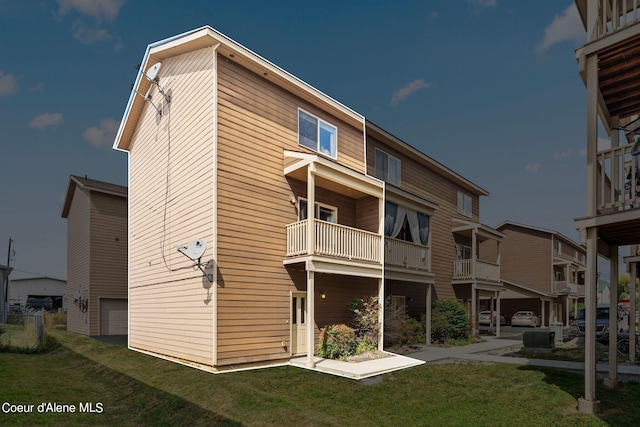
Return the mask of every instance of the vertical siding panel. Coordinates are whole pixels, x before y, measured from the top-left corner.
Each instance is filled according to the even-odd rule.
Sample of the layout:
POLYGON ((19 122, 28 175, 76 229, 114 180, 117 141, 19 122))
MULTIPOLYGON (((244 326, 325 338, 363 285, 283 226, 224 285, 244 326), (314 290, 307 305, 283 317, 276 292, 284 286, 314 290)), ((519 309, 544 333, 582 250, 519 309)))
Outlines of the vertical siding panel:
POLYGON ((176 250, 176 246, 197 239, 205 239, 209 246, 202 259, 203 265, 212 260, 213 224, 212 200, 213 128, 214 113, 213 98, 213 48, 205 48, 164 60, 160 77, 164 91, 172 96, 169 106, 156 89, 152 90, 153 103, 163 106, 163 116, 159 116, 153 106, 147 103, 130 147, 130 312, 130 345, 135 348, 205 364, 212 364, 212 313, 211 284, 190 260, 176 250))

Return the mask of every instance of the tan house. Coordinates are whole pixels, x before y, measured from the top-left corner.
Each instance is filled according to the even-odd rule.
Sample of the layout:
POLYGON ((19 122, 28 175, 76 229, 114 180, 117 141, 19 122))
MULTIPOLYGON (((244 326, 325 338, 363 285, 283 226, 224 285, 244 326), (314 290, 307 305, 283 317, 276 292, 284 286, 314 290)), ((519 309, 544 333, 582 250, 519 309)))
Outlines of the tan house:
POLYGON ((504 291, 502 295, 503 313, 506 317, 511 317, 516 311, 523 310, 532 311, 541 316, 541 326, 549 326, 551 322, 563 322, 565 326, 569 324, 571 316, 576 314, 578 303, 584 301, 585 292, 584 277, 586 250, 580 245, 559 232, 509 221, 505 221, 495 228, 504 234, 501 262, 501 278, 504 285, 504 291))
MULTIPOLYGON (((635 137, 639 129, 640 103, 640 81, 638 74, 639 58, 636 53, 640 47, 640 5, 638 0, 576 0, 575 3, 587 34, 586 44, 576 50, 579 72, 586 87, 586 107, 587 209, 585 217, 575 220, 587 247, 585 276, 587 327, 585 358, 585 395, 579 402, 579 409, 584 412, 597 412, 600 404, 595 397, 596 364, 595 357, 595 342, 597 275, 597 255, 610 259, 610 283, 612 296, 617 294, 619 247, 640 244, 640 149, 635 137), (610 144, 599 144, 600 140, 610 139, 610 144), (601 128, 606 134, 598 135, 601 128)), ((610 363, 607 384, 613 387, 617 382, 615 339, 610 339, 609 357, 610 363)), ((615 298, 611 298, 611 324, 615 323, 615 298)), ((627 262, 634 265, 639 260, 634 250, 627 262)), ((635 307, 630 308, 630 324, 634 325, 635 307)), ((635 334, 630 334, 630 345, 634 348, 635 334)))
MULTIPOLYGON (((426 313, 428 296, 454 296, 455 249, 435 256, 435 236, 450 234, 446 244, 452 246, 456 232, 464 242, 480 238, 477 199, 486 192, 423 155, 414 162, 417 151, 366 121, 364 117, 207 26, 148 46, 113 148, 129 153, 129 348, 214 370, 288 360, 294 356, 305 356, 310 367, 321 326, 350 321, 347 304, 356 297, 379 295, 384 301, 386 276, 398 303, 426 313), (376 147, 396 147, 385 152, 404 162, 401 170, 376 171, 376 147), (469 197, 461 202, 466 215, 452 215, 449 206, 456 206, 458 189, 469 197), (430 221, 438 212, 460 218, 461 223, 430 221), (429 165, 428 178, 412 178, 412 169, 429 165), (390 174, 401 174, 404 185, 386 185, 390 174), (424 184, 447 187, 424 192, 417 187, 424 184), (387 203, 395 203, 397 209, 391 216, 387 203)), ((464 279, 471 296, 473 284, 488 282, 473 276, 464 279)), ((497 292, 500 282, 491 282, 497 292)))
POLYGON ((78 176, 71 175, 61 217, 67 218, 67 330, 91 336, 127 334, 127 244, 128 240, 127 227, 127 188, 122 186, 78 176))

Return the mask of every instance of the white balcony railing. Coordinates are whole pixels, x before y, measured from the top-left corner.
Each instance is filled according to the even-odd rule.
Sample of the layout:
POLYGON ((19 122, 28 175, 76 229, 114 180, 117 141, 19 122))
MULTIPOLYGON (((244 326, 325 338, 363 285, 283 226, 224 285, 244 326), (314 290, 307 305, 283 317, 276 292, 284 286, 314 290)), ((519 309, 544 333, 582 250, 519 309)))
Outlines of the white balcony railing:
POLYGON ((603 151, 597 153, 597 210, 602 213, 606 212, 622 210, 636 207, 640 199, 639 172, 636 167, 634 156, 631 155, 632 147, 631 143, 603 151))
POLYGON ((485 280, 498 282, 500 279, 500 267, 498 264, 480 260, 466 259, 454 261, 454 269, 453 280, 485 280))
POLYGON ((430 247, 392 238, 385 237, 385 264, 397 267, 402 267, 413 270, 431 271, 431 251, 430 247))
POLYGON ((576 283, 565 281, 553 281, 553 292, 559 294, 567 294, 575 296, 585 296, 585 289, 584 285, 581 285, 576 283))
POLYGON ((315 219, 314 223, 315 229, 315 247, 309 251, 307 240, 308 220, 299 221, 286 226, 287 234, 287 246, 286 257, 315 254, 344 259, 381 263, 381 236, 371 232, 315 219))
MULTIPOLYGON (((623 29, 633 24, 640 22, 640 0, 598 0, 598 15, 596 27, 592 30, 596 32, 594 39, 599 39, 623 29)), ((588 31, 592 31, 590 28, 588 31)))

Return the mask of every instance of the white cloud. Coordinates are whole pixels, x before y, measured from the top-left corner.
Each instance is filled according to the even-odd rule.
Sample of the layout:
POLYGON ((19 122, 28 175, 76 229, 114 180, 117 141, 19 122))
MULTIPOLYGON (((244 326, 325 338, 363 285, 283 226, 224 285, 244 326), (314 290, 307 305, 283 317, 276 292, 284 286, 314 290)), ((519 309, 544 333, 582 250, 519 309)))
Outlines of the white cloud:
POLYGON ((75 10, 84 15, 92 17, 98 21, 112 21, 116 18, 123 3, 123 0, 56 0, 59 6, 58 13, 61 15, 65 15, 71 10, 75 10))
POLYGON ((433 11, 431 14, 431 19, 437 19, 439 16, 439 12, 437 11, 433 11))
POLYGON ((101 121, 99 127, 91 127, 85 130, 82 137, 94 147, 111 147, 115 139, 115 137, 119 127, 119 122, 113 119, 106 119, 101 121))
POLYGON ((31 92, 41 93, 43 92, 45 87, 44 83, 40 81, 36 85, 32 86, 29 90, 31 92))
POLYGON ((77 22, 74 26, 75 31, 74 34, 74 38, 83 44, 92 44, 94 43, 111 41, 113 37, 107 30, 100 28, 91 28, 85 25, 81 22, 77 22))
POLYGON ((47 112, 41 115, 34 117, 31 121, 29 125, 30 127, 42 130, 47 127, 56 126, 62 122, 63 116, 61 113, 53 113, 51 114, 47 112))
POLYGON ((583 42, 586 38, 586 33, 581 21, 577 8, 573 2, 562 14, 556 16, 550 25, 547 26, 544 31, 544 38, 538 44, 536 49, 538 54, 542 55, 554 45, 566 41, 583 42))
POLYGON ((417 91, 421 89, 432 87, 435 84, 432 82, 425 82, 424 79, 417 79, 405 86, 397 90, 393 95, 391 100, 390 105, 394 107, 417 91))
POLYGON ((18 86, 16 77, 12 74, 6 74, 0 69, 0 96, 7 96, 17 91, 18 86))
POLYGON ((553 155, 554 159, 558 160, 570 158, 573 153, 573 151, 571 150, 566 150, 568 151, 559 152, 555 152, 553 155))
POLYGON ((536 163, 538 162, 534 163, 530 163, 526 165, 525 164, 525 169, 527 172, 534 173, 538 172, 540 167, 540 163, 536 163))
POLYGON ((483 7, 495 8, 497 5, 497 0, 467 0, 467 2, 471 4, 476 6, 483 7))

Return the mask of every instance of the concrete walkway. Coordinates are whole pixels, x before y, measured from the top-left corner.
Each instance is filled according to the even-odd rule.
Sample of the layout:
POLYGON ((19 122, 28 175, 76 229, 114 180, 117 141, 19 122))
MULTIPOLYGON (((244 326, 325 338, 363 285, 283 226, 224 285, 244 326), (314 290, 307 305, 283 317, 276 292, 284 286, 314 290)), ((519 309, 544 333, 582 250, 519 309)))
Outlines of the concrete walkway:
MULTIPOLYGON (((579 372, 584 372, 584 363, 542 359, 534 359, 519 357, 502 356, 488 353, 506 353, 518 351, 522 346, 523 341, 492 337, 485 337, 485 341, 473 344, 446 348, 434 346, 423 346, 420 351, 403 356, 390 353, 390 357, 356 363, 350 363, 317 358, 314 370, 355 379, 362 379, 416 366, 425 363, 450 363, 458 361, 470 361, 492 363, 503 363, 561 369, 579 372)), ((629 379, 640 380, 640 366, 633 364, 618 364, 618 379, 629 379)), ((596 367, 597 373, 602 377, 608 377, 608 363, 599 363, 596 367)), ((306 368, 306 357, 291 359, 290 365, 306 368)))

